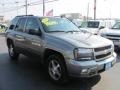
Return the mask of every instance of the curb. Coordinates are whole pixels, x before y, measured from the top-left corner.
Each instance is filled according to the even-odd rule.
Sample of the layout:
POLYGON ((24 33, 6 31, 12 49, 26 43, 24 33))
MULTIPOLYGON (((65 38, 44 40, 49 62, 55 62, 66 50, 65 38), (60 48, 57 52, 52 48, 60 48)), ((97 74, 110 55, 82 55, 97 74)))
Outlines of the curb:
POLYGON ((0 36, 5 36, 5 33, 0 33, 0 36))

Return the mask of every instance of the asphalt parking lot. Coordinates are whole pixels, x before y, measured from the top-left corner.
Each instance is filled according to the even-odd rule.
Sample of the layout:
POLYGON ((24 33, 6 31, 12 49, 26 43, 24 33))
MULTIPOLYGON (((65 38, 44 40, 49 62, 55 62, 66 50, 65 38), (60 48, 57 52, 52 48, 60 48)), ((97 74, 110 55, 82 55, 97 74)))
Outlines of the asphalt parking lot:
POLYGON ((117 63, 114 67, 107 71, 96 77, 94 77, 87 79, 73 79, 68 83, 65 85, 57 85, 51 82, 47 76, 45 72, 45 71, 41 65, 38 61, 33 59, 34 58, 29 58, 25 56, 21 55, 18 62, 14 62, 10 60, 7 49, 5 41, 4 35, 0 35, 0 90, 120 90, 120 84, 119 86, 120 80, 120 62, 119 64, 120 58, 120 54, 118 51, 117 63))

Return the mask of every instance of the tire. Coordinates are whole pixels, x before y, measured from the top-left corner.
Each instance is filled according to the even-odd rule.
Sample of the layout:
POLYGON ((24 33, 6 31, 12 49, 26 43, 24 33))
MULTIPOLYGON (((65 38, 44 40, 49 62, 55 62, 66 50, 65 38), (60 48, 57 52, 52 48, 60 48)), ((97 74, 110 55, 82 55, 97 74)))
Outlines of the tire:
POLYGON ((8 47, 9 57, 10 55, 11 60, 17 60, 19 56, 19 53, 16 52, 13 44, 11 42, 8 47))
POLYGON ((50 55, 47 60, 47 71, 49 76, 52 81, 58 84, 64 84, 68 82, 68 77, 66 68, 65 64, 63 60, 64 60, 60 55, 54 54, 55 55, 50 55))

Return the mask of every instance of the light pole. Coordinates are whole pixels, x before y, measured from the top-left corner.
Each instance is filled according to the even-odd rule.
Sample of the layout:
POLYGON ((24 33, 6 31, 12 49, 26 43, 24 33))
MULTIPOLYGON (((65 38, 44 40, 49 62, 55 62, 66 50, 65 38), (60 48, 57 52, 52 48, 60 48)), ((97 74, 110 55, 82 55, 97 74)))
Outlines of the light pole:
POLYGON ((88 1, 87 10, 87 22, 89 18, 89 3, 88 1))
POLYGON ((45 16, 45 0, 43 0, 43 16, 45 16))
POLYGON ((96 18, 96 0, 94 0, 94 21, 96 18))
POLYGON ((17 6, 17 17, 18 15, 18 3, 20 2, 17 1, 15 2, 17 6))
POLYGON ((28 8, 28 2, 29 1, 25 0, 25 12, 27 16, 28 8))
POLYGON ((5 4, 4 3, 2 4, 3 10, 3 16, 5 16, 4 9, 5 4))

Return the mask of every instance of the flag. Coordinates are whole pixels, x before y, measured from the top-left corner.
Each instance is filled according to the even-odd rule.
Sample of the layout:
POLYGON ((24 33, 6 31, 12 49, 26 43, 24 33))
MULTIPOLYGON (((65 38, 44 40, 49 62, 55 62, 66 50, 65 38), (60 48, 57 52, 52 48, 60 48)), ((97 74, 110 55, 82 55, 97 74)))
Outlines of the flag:
POLYGON ((46 16, 53 16, 53 9, 52 9, 46 13, 46 16))

